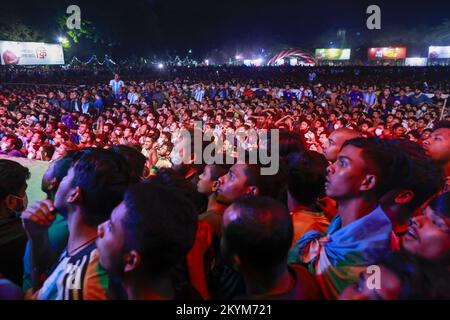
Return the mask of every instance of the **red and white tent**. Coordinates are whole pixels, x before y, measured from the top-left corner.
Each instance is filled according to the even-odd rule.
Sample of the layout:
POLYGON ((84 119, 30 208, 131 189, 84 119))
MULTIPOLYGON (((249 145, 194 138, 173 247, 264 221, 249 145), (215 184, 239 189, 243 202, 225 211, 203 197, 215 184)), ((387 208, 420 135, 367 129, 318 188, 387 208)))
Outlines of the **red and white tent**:
POLYGON ((303 50, 299 49, 288 49, 290 50, 285 50, 279 53, 270 59, 267 64, 269 66, 276 65, 277 60, 281 60, 287 57, 294 57, 299 58, 303 60, 303 63, 308 64, 316 65, 317 61, 314 57, 314 56, 307 52, 303 50))

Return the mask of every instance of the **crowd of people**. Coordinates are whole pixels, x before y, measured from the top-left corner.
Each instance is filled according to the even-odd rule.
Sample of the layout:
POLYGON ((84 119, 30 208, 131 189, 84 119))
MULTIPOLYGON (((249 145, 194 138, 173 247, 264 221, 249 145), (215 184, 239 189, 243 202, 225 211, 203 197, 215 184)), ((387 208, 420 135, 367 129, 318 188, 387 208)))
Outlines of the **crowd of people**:
POLYGON ((288 77, 260 80, 212 75, 208 81, 184 77, 167 80, 124 80, 116 73, 113 80, 79 86, 6 84, 0 85, 0 127, 1 149, 0 175, 0 299, 170 299, 183 300, 276 299, 280 300, 351 299, 450 299, 450 115, 446 107, 449 85, 446 79, 385 79, 347 77, 339 73, 327 74, 310 72, 304 82, 294 82, 288 77), (235 156, 240 147, 247 152, 279 144, 279 169, 275 175, 262 175, 263 163, 203 163, 196 154, 177 147, 182 143, 183 132, 210 134, 216 142, 231 134, 242 134, 243 140, 225 141, 216 152, 235 156), (26 191, 30 170, 14 161, 14 157, 51 162, 41 181, 47 199, 28 205, 26 191), (265 133, 275 129, 280 132, 266 144, 249 133, 265 133), (370 286, 372 266, 377 266, 380 285, 370 286))

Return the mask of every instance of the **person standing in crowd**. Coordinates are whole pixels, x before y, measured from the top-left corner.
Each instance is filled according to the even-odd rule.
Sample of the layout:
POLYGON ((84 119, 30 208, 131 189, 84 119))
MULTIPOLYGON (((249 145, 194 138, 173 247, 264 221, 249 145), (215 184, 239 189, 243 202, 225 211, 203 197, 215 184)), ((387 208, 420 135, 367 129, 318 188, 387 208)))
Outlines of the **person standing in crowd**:
POLYGON ((221 234, 222 218, 224 210, 225 212, 226 206, 218 202, 216 198, 216 192, 218 188, 219 184, 219 178, 225 175, 228 171, 225 165, 212 164, 205 166, 202 174, 199 176, 199 180, 197 186, 197 191, 208 196, 208 204, 206 212, 202 213, 199 217, 200 220, 203 220, 209 223, 215 235, 220 238, 221 234))
POLYGON ((363 102, 366 108, 366 111, 373 110, 373 109, 377 104, 377 96, 375 91, 374 90, 373 86, 369 86, 366 92, 363 93, 363 102))
POLYGON ((425 209, 423 213, 413 218, 403 242, 402 248, 408 252, 426 261, 440 265, 444 267, 448 270, 450 266, 450 192, 445 192, 432 200, 425 209))
POLYGON ((197 85, 194 92, 194 98, 197 102, 201 102, 205 94, 205 89, 204 91, 203 85, 197 85))
POLYGON ((78 93, 76 91, 72 91, 71 93, 70 91, 70 107, 69 112, 80 112, 81 106, 82 104, 78 97, 78 93))
POLYGON ((327 168, 328 173, 325 185, 327 195, 337 201, 338 213, 332 221, 325 234, 316 231, 312 231, 306 234, 299 240, 290 253, 290 262, 305 263, 308 267, 310 272, 314 275, 323 295, 327 299, 336 299, 343 290, 349 285, 357 282, 359 274, 368 266, 379 262, 387 252, 395 248, 398 244, 393 233, 393 227, 389 218, 379 205, 379 200, 383 194, 395 187, 392 179, 403 164, 393 162, 396 151, 388 147, 384 141, 376 138, 369 139, 357 138, 345 142, 335 162, 327 168))
POLYGON ((130 105, 131 104, 135 104, 139 99, 139 95, 136 91, 136 90, 134 86, 130 86, 129 89, 128 96, 127 94, 127 99, 130 105))
MULTIPOLYGON (((44 174, 42 179, 41 190, 46 194, 48 199, 54 201, 56 192, 62 180, 66 175, 71 165, 72 159, 69 155, 63 158, 52 162, 44 174)), ((48 237, 52 252, 53 252, 52 257, 59 257, 63 251, 67 244, 68 237, 69 233, 66 219, 59 213, 56 213, 55 218, 48 230, 48 237)), ((31 273, 32 273, 31 266, 30 243, 28 240, 23 260, 24 272, 22 288, 25 292, 32 288, 31 273)))
POLYGON ((20 150, 22 149, 23 143, 16 135, 12 134, 6 134, 1 140, 1 149, 0 154, 5 155, 7 155, 13 157, 24 157, 24 156, 20 150))
POLYGON ((420 87, 416 87, 415 90, 414 94, 409 97, 409 102, 412 106, 423 107, 421 106, 425 103, 430 103, 431 101, 431 100, 428 96, 423 93, 420 87))
POLYGON ((332 132, 329 136, 327 141, 325 143, 323 149, 323 153, 327 160, 332 163, 336 161, 338 153, 340 152, 343 145, 346 141, 359 137, 359 133, 357 131, 346 128, 342 128, 332 132))
POLYGON ((125 85, 124 83, 120 78, 119 74, 115 73, 117 74, 114 74, 114 79, 112 79, 109 83, 109 85, 111 88, 115 97, 118 98, 120 92, 125 85))
POLYGON ((358 85, 353 85, 351 90, 348 95, 350 99, 351 106, 355 106, 356 104, 364 99, 364 95, 363 94, 360 90, 358 85))
POLYGON ((426 154, 430 156, 433 161, 442 168, 444 176, 446 183, 445 191, 450 191, 450 121, 446 120, 435 124, 434 130, 428 139, 423 142, 423 147, 425 150, 426 154))
POLYGON ((198 219, 192 204, 182 195, 172 193, 169 189, 152 182, 133 185, 126 190, 123 201, 113 210, 110 219, 99 225, 96 243, 98 250, 100 264, 112 274, 119 278, 129 300, 183 300, 196 299, 200 297, 192 288, 186 287, 182 288, 174 286, 171 274, 174 269, 184 258, 194 243, 198 219))
POLYGON ((289 154, 287 158, 288 172, 288 208, 291 213, 294 229, 293 245, 307 232, 314 230, 325 233, 329 225, 329 221, 325 216, 318 204, 319 198, 325 194, 325 184, 327 172, 326 170, 328 163, 324 156, 314 151, 303 151, 289 154))
POLYGON ((0 159, 0 255, 1 259, 0 268, 0 274, 7 279, 18 285, 21 285, 23 270, 21 261, 23 256, 27 239, 25 231, 23 229, 19 214, 27 208, 28 199, 26 194, 27 182, 30 176, 29 170, 18 163, 7 159, 0 159))
POLYGON ((446 192, 432 200, 422 214, 413 218, 409 227, 402 246, 402 252, 389 254, 381 263, 381 282, 379 288, 368 288, 367 283, 367 272, 363 272, 358 283, 347 287, 340 296, 340 300, 394 300, 417 299, 450 299, 450 274, 448 270, 450 263, 450 193, 446 192))
POLYGON ((316 300, 321 298, 319 291, 313 278, 304 267, 297 265, 287 265, 287 257, 293 235, 293 227, 290 215, 286 207, 272 198, 259 196, 247 196, 237 200, 225 211, 223 221, 223 235, 221 243, 224 258, 236 265, 245 282, 245 294, 235 298, 251 300, 316 300))
POLYGON ((27 294, 27 299, 50 300, 89 300, 114 298, 114 293, 107 273, 99 264, 99 258, 95 242, 97 238, 97 226, 108 219, 113 208, 122 201, 124 192, 130 182, 130 169, 124 157, 111 151, 99 149, 86 149, 75 154, 68 173, 61 182, 56 193, 54 202, 49 199, 37 202, 22 214, 23 225, 30 242, 32 279, 33 287, 27 294), (69 236, 66 249, 52 266, 53 258, 49 240, 48 229, 56 217, 56 211, 62 214, 68 222, 69 236))
POLYGON ((394 163, 402 164, 399 170, 394 173, 391 190, 386 192, 381 198, 379 202, 383 210, 390 219, 393 225, 395 235, 401 243, 407 231, 412 217, 419 214, 425 203, 442 190, 444 183, 442 176, 442 170, 429 159, 418 143, 405 140, 390 140, 385 142, 395 156, 394 163))
POLYGON ((282 173, 280 172, 274 175, 262 175, 261 170, 264 166, 257 164, 239 164, 237 163, 232 166, 225 175, 219 178, 219 185, 216 193, 218 202, 226 205, 230 205, 234 201, 240 197, 246 195, 256 195, 269 196, 277 199, 279 195, 282 183, 281 178, 282 173))

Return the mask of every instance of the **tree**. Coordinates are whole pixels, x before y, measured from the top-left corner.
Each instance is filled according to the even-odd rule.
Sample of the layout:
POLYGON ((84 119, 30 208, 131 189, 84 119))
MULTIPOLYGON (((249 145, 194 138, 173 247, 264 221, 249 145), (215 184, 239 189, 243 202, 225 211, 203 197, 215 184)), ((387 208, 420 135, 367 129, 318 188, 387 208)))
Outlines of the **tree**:
POLYGON ((96 30, 91 21, 83 19, 81 23, 81 29, 73 29, 71 30, 67 28, 66 23, 67 16, 63 15, 57 18, 58 27, 61 32, 66 34, 72 39, 73 43, 77 44, 81 38, 84 38, 90 40, 95 43, 97 43, 99 39, 99 36, 96 30))
POLYGON ((4 40, 13 41, 35 41, 39 42, 41 41, 45 41, 46 39, 39 30, 37 30, 23 23, 17 18, 14 17, 9 19, 2 19, 0 22, 0 39, 4 40))

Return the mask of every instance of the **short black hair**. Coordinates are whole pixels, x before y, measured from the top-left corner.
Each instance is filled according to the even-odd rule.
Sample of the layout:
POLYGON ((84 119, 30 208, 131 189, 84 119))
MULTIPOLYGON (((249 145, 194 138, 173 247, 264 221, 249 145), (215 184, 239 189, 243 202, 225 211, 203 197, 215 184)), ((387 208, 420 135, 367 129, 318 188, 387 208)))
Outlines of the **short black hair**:
POLYGON ((280 167, 277 173, 273 175, 264 175, 261 173, 261 169, 270 167, 268 165, 264 165, 260 163, 252 164, 245 163, 244 168, 244 172, 246 176, 248 186, 254 186, 258 187, 259 191, 259 195, 271 197, 275 199, 279 198, 283 189, 284 184, 283 182, 286 174, 285 169, 284 163, 281 158, 279 164, 280 167))
POLYGON ((52 170, 53 177, 60 181, 66 176, 67 176, 68 171, 70 168, 72 161, 73 160, 71 156, 67 155, 66 156, 53 162, 53 172, 52 170))
POLYGON ((433 162, 427 155, 419 143, 406 140, 393 139, 385 141, 389 148, 388 152, 392 152, 393 158, 392 169, 395 174, 392 178, 390 184, 390 189, 409 189, 413 191, 414 195, 413 200, 408 204, 411 214, 431 197, 440 191, 444 186, 443 174, 442 169, 433 162))
POLYGON ((299 133, 294 132, 290 132, 286 130, 279 130, 279 151, 280 157, 286 158, 290 153, 294 152, 298 152, 306 150, 306 142, 304 137, 299 133))
POLYGON ((271 198, 262 196, 244 196, 234 202, 228 210, 238 210, 240 213, 237 219, 230 222, 227 226, 223 228, 223 240, 229 253, 238 255, 240 259, 244 260, 256 269, 262 270, 276 266, 282 263, 287 263, 287 255, 293 239, 293 226, 291 217, 286 207, 281 203, 271 198))
POLYGON ((87 148, 77 152, 73 157, 72 167, 74 171, 74 177, 72 181, 72 186, 79 186, 82 192, 83 218, 85 223, 91 226, 95 226, 107 220, 115 207, 122 201, 125 190, 131 182, 131 174, 130 167, 124 157, 110 150, 97 148, 87 148))
POLYGON ((110 149, 114 152, 121 155, 125 158, 129 165, 132 175, 132 179, 134 183, 140 182, 143 175, 145 164, 147 160, 145 156, 135 148, 131 146, 123 145, 115 145, 110 149))
POLYGON ((5 159, 0 159, 0 201, 3 201, 7 195, 19 195, 21 188, 25 185, 26 181, 30 178, 30 174, 29 169, 14 161, 5 159))
POLYGON ((190 201, 182 195, 156 183, 149 182, 137 184, 130 186, 125 193, 124 200, 127 212, 123 225, 125 232, 125 245, 128 250, 137 249, 140 253, 147 273, 152 276, 167 275, 176 266, 180 263, 194 244, 197 229, 198 217, 190 201))
POLYGON ((210 177, 212 181, 216 181, 222 176, 226 174, 230 168, 230 165, 222 164, 211 164, 210 166, 209 164, 210 172, 210 177))
POLYGON ((202 194, 198 193, 196 186, 173 169, 169 168, 161 168, 156 171, 156 174, 149 177, 145 182, 156 184, 163 186, 170 190, 173 193, 181 194, 191 202, 195 208, 196 212, 199 214, 204 211, 205 207, 205 202, 207 202, 207 198, 202 194))
POLYGON ((314 151, 303 151, 288 155, 287 162, 289 170, 288 177, 288 188, 289 192, 299 204, 309 205, 317 201, 318 197, 324 193, 327 173, 328 162, 324 156, 314 151))
MULTIPOLYGON (((417 186, 413 179, 419 179, 418 172, 424 172, 420 176, 430 174, 435 170, 434 166, 428 163, 418 145, 406 140, 391 140, 375 138, 358 138, 346 141, 343 146, 343 148, 350 145, 362 150, 362 155, 365 161, 370 164, 373 168, 377 177, 378 182, 374 190, 375 194, 380 197, 389 191, 405 187, 406 185, 410 187, 415 186, 418 194, 421 186, 417 186)), ((413 202, 422 200, 422 197, 417 197, 413 202)), ((433 173, 430 181, 437 176, 433 173)), ((426 190, 422 190, 425 195, 426 190)))

